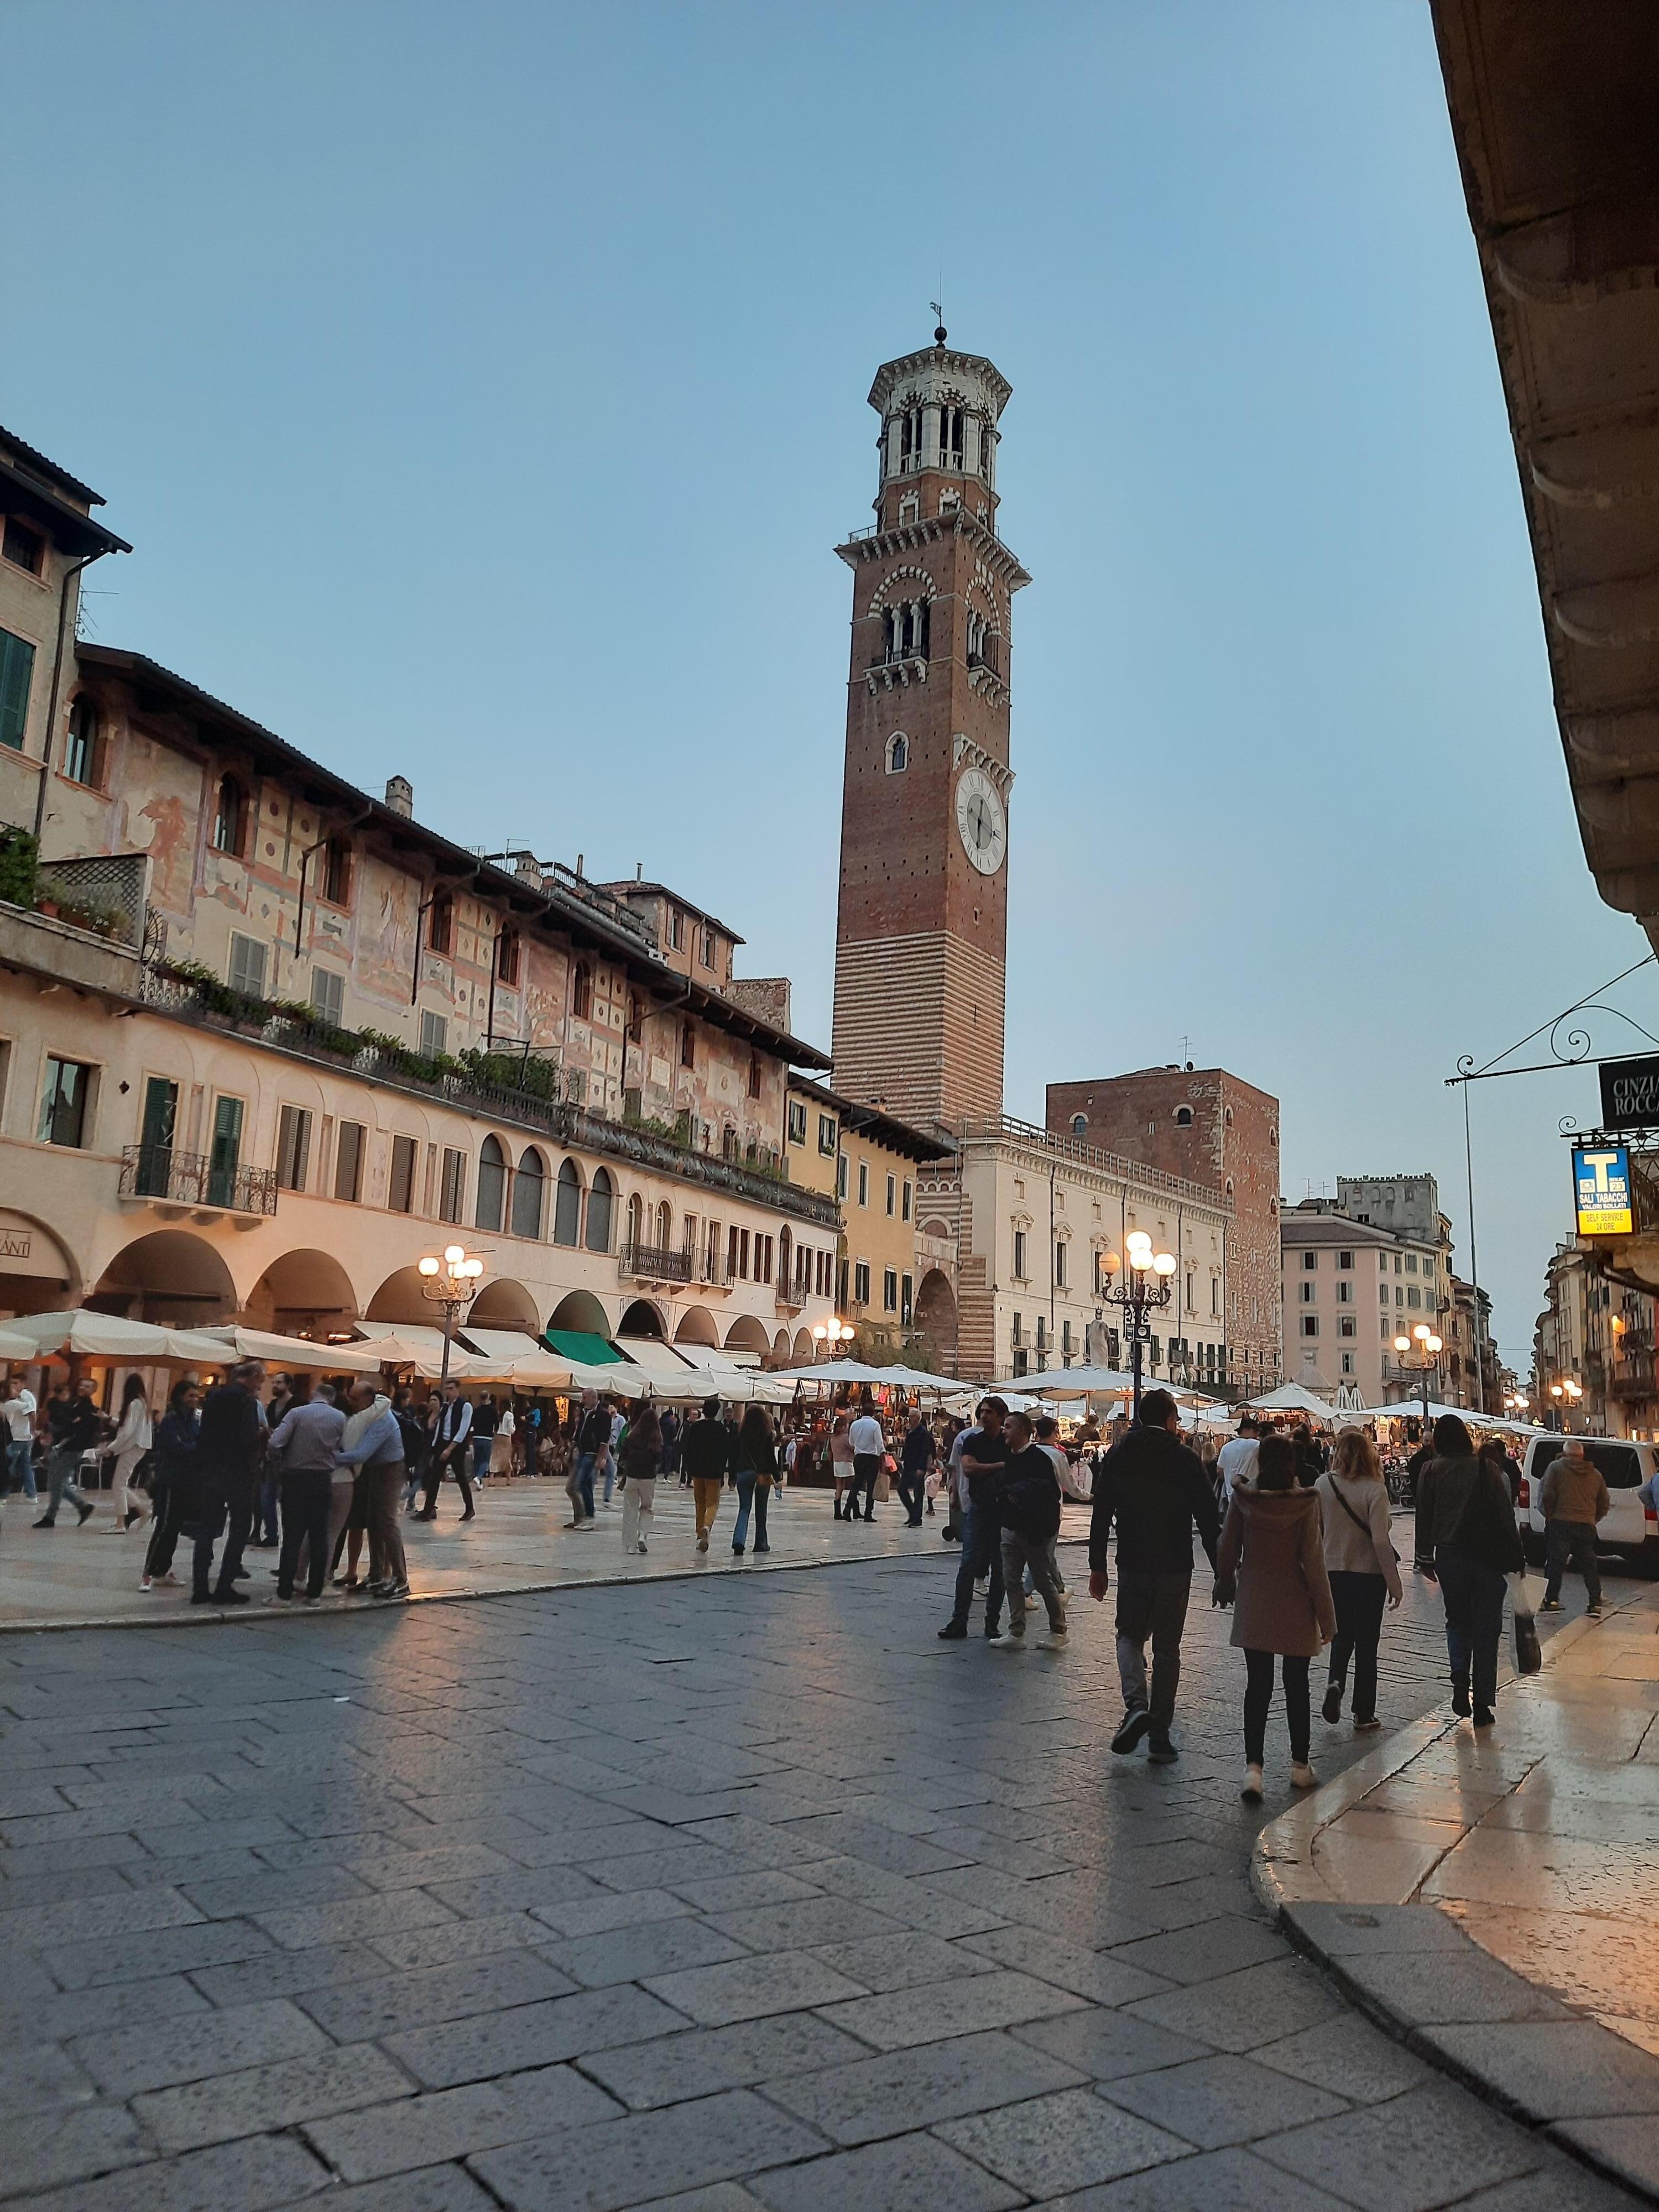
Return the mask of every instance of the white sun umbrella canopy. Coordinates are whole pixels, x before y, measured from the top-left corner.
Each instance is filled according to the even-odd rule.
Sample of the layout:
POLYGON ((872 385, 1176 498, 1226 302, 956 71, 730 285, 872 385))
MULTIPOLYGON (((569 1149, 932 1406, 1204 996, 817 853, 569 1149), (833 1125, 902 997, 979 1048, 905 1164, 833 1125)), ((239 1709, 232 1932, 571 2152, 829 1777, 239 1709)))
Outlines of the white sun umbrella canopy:
POLYGON ((847 1358, 770 1371, 769 1379, 779 1382, 813 1382, 832 1386, 843 1383, 879 1385, 894 1381, 896 1370, 874 1367, 853 1359, 847 1358))
POLYGON ((32 1348, 22 1356, 37 1360, 56 1356, 76 1356, 140 1366, 169 1363, 225 1367, 231 1357, 228 1345, 213 1335, 76 1309, 16 1318, 5 1323, 6 1333, 24 1341, 32 1348))
POLYGON ((198 1333, 222 1341, 229 1354, 239 1359, 258 1359, 276 1371, 298 1369, 328 1373, 377 1374, 382 1363, 379 1352, 367 1345, 355 1342, 332 1344, 235 1327, 220 1328, 198 1333))
MULTIPOLYGON (((1341 1417, 1337 1408, 1299 1383, 1288 1382, 1248 1401, 1248 1410, 1254 1412, 1301 1413, 1328 1422, 1341 1417)), ((1364 1418, 1357 1409, 1347 1415, 1348 1419, 1364 1418)))

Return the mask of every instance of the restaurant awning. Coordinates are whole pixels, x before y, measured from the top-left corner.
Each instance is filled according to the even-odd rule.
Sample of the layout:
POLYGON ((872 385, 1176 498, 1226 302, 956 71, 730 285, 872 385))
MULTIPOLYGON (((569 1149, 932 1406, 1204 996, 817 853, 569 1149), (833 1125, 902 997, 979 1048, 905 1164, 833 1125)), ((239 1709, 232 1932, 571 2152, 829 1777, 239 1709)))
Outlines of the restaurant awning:
POLYGON ((220 1340, 238 1358, 258 1358, 276 1370, 298 1369, 328 1373, 377 1374, 383 1362, 379 1352, 365 1343, 333 1344, 234 1327, 214 1328, 194 1332, 220 1340))
POLYGON ((654 1381, 661 1380, 672 1387, 684 1384, 695 1363, 681 1356, 659 1338, 619 1336, 615 1341, 616 1349, 626 1356, 626 1359, 654 1381))
POLYGON ((567 1358, 590 1367, 608 1365, 620 1363, 621 1356, 605 1338, 592 1333, 549 1329, 545 1334, 546 1342, 555 1351, 567 1358))
POLYGON ((55 1356, 74 1356, 140 1365, 169 1363, 224 1367, 232 1357, 225 1342, 205 1333, 177 1329, 79 1309, 13 1318, 5 1324, 7 1333, 33 1347, 26 1356, 36 1360, 55 1356))

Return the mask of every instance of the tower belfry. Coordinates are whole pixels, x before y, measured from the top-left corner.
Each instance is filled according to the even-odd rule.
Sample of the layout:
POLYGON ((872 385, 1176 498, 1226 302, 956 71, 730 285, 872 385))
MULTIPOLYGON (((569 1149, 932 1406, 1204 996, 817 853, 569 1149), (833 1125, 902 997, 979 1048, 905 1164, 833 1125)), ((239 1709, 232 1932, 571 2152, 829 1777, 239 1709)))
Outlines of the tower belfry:
POLYGON ((848 1096, 924 1125, 1000 1113, 1003 1087, 1009 767, 1009 645, 1012 594, 1030 579, 996 533, 996 453, 1010 386, 989 360, 951 349, 942 323, 932 347, 883 365, 868 396, 881 421, 874 524, 836 550, 853 571, 854 589, 832 1043, 836 1086, 848 1096))

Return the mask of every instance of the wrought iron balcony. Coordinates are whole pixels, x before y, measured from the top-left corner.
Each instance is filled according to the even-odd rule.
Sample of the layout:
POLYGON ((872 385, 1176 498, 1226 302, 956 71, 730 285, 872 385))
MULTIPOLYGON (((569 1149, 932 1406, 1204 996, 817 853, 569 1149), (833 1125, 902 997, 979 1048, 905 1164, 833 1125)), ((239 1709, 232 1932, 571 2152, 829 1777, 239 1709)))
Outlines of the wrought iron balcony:
POLYGON ((693 1280, 696 1263, 691 1253, 646 1243, 625 1243, 619 1255, 619 1273, 623 1277, 644 1281, 671 1283, 689 1283, 693 1280))
POLYGON ((278 1187, 275 1170, 215 1162, 210 1156, 179 1151, 165 1146, 138 1144, 124 1147, 118 1188, 119 1196, 254 1215, 274 1216, 276 1212, 278 1187))

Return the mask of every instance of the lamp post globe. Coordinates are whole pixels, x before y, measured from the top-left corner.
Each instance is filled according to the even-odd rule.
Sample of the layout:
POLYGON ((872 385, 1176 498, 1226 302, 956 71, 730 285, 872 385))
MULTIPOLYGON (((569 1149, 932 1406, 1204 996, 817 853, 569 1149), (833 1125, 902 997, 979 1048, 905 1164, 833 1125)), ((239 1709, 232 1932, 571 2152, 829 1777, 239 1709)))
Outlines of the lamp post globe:
POLYGON ((448 1379, 454 1329, 465 1308, 476 1297, 485 1265, 481 1258, 469 1255, 462 1245, 454 1243, 446 1247, 442 1255, 424 1255, 416 1264, 423 1297, 441 1306, 443 1313, 443 1347, 439 1382, 441 1389, 448 1379))

